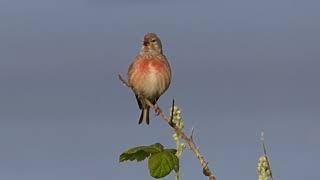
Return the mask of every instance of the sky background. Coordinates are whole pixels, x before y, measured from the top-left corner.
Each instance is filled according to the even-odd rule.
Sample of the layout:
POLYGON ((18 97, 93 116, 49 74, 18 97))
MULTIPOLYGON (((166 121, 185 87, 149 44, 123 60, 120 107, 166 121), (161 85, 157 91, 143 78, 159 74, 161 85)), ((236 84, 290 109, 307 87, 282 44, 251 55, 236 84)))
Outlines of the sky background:
MULTIPOLYGON (((150 179, 146 162, 119 164, 119 155, 129 147, 159 142, 169 147, 175 146, 171 138, 171 129, 161 120, 152 114, 150 126, 136 124, 140 113, 133 94, 117 80, 117 74, 126 74, 127 68, 139 50, 145 32, 155 32, 161 37, 165 53, 171 63, 173 74, 172 86, 158 102, 167 112, 173 97, 182 110, 187 132, 195 126, 195 140, 209 162, 210 167, 220 180, 247 179, 257 179, 256 167, 258 158, 262 153, 260 141, 260 130, 265 129, 266 141, 275 179, 320 179, 318 167, 320 147, 320 70, 320 1, 314 0, 240 0, 161 0, 0 0, 0 180, 95 180, 150 179)), ((181 179, 206 179, 201 173, 201 169, 195 156, 187 149, 181 161, 181 179)), ((175 178, 172 173, 167 179, 175 178)))

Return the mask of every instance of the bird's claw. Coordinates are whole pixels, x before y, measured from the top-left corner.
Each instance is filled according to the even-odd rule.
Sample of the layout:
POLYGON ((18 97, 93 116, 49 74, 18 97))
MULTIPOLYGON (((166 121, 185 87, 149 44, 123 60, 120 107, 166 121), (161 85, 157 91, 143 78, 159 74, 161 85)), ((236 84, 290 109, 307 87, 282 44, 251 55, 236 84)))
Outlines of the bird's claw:
POLYGON ((156 105, 155 110, 156 116, 159 116, 161 112, 161 109, 157 106, 156 105))

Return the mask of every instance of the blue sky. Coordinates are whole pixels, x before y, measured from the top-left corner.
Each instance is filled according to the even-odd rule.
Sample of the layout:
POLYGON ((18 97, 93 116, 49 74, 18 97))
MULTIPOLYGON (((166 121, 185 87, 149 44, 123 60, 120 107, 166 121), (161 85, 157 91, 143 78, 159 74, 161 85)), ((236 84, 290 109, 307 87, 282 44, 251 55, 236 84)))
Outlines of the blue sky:
MULTIPOLYGON (((117 80, 117 73, 126 74, 128 65, 138 52, 143 36, 147 32, 156 32, 162 40, 164 51, 172 66, 173 78, 171 87, 159 101, 164 110, 168 110, 173 97, 182 109, 187 131, 195 126, 195 140, 208 160, 218 179, 257 179, 256 164, 262 151, 259 139, 261 129, 265 130, 268 149, 275 179, 320 179, 317 167, 320 149, 320 98, 319 94, 320 60, 320 14, 318 1, 277 0, 263 1, 244 0, 204 1, 179 0, 175 1, 119 0, 54 0, 1 0, 0 5, 0 142, 0 179, 13 180, 49 180, 126 179, 130 178, 149 179, 146 162, 118 164, 118 156, 127 148, 138 145, 146 145, 159 142, 170 147, 174 146, 171 136, 172 130, 158 118, 151 115, 151 126, 137 125, 139 113, 133 94, 117 80)), ((182 179, 204 179, 198 162, 190 151, 186 151, 181 161, 182 179)), ((173 179, 172 175, 165 179, 173 179)))

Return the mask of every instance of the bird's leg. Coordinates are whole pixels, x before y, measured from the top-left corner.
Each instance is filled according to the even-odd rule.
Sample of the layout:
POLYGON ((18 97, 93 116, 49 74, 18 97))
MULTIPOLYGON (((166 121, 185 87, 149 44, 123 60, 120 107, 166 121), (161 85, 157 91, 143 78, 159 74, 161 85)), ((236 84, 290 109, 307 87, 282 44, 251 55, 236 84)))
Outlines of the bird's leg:
POLYGON ((152 102, 146 98, 145 97, 143 94, 140 94, 138 95, 139 99, 143 100, 145 106, 151 108, 153 108, 155 112, 156 116, 159 116, 161 112, 161 110, 159 106, 157 105, 156 101, 152 102))

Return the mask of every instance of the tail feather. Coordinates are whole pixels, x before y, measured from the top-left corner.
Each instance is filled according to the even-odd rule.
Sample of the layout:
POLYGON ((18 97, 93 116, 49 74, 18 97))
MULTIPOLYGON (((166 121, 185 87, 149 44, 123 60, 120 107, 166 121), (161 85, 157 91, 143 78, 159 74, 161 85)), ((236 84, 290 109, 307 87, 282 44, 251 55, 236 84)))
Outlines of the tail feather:
POLYGON ((149 124, 149 108, 145 108, 141 109, 141 112, 139 120, 139 124, 143 123, 144 121, 148 126, 149 124))

